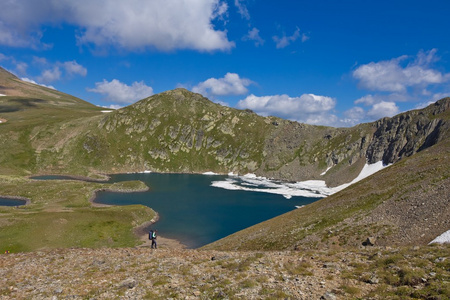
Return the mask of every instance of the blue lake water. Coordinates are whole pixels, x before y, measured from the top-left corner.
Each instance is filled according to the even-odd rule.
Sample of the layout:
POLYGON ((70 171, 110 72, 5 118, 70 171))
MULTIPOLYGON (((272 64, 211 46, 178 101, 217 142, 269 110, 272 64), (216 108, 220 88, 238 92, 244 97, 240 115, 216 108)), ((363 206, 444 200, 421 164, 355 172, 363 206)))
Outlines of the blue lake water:
POLYGON ((115 182, 131 180, 141 180, 149 186, 150 190, 146 192, 130 193, 98 192, 95 202, 104 204, 119 205, 141 204, 150 207, 158 212, 160 219, 151 227, 158 230, 159 234, 165 237, 178 240, 190 248, 197 248, 253 225, 269 219, 315 201, 320 198, 313 198, 293 196, 289 199, 281 195, 254 191, 229 190, 211 186, 212 181, 226 180, 229 176, 217 175, 212 176, 188 174, 178 174, 143 173, 139 174, 123 174, 111 175, 111 182, 115 182))
POLYGON ((16 206, 25 205, 26 203, 26 201, 24 200, 16 199, 6 198, 0 197, 0 206, 16 206))

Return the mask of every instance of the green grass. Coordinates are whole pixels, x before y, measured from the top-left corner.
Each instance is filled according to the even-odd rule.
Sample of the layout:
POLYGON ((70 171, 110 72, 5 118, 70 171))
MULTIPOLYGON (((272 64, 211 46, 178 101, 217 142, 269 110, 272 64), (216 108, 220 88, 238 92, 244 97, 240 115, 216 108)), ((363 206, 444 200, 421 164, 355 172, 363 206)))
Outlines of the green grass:
POLYGON ((93 196, 95 191, 99 189, 109 189, 119 191, 135 189, 141 189, 146 186, 140 182, 126 182, 113 185, 78 181, 57 180, 45 181, 31 180, 16 176, 0 176, 0 195, 26 197, 32 201, 29 205, 15 207, 0 207, 0 253, 8 250, 12 252, 31 251, 44 248, 91 247, 116 247, 135 246, 141 243, 133 233, 135 227, 151 220, 155 215, 154 211, 147 207, 138 205, 100 208, 92 207, 88 200, 93 196))

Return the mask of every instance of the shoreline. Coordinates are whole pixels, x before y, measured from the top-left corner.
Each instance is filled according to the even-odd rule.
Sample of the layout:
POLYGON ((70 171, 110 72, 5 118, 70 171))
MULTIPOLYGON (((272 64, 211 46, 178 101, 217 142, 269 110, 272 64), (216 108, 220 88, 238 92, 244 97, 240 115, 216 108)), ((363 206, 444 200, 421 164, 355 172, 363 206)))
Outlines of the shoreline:
POLYGON ((105 192, 124 193, 134 193, 145 192, 151 189, 147 186, 147 187, 142 189, 128 190, 124 190, 104 189, 99 189, 95 190, 92 196, 88 200, 92 207, 110 207, 115 205, 98 203, 96 202, 95 201, 98 192, 105 192))
POLYGON ((110 180, 110 176, 105 174, 98 173, 97 175, 103 177, 103 178, 96 179, 88 176, 77 175, 57 174, 50 174, 38 173, 40 174, 29 175, 31 176, 26 176, 28 179, 33 180, 44 180, 42 179, 36 179, 31 177, 48 176, 57 176, 66 177, 68 178, 60 179, 56 179, 59 180, 76 180, 89 182, 100 183, 106 183, 110 180))
MULTIPOLYGON (((149 221, 142 224, 134 228, 134 234, 140 238, 138 239, 144 243, 136 247, 140 248, 142 247, 147 248, 151 248, 151 242, 148 238, 148 233, 149 227, 156 223, 159 219, 159 215, 155 210, 155 217, 149 221)), ((157 247, 165 249, 167 248, 174 249, 187 249, 187 246, 175 239, 166 238, 158 234, 157 237, 157 247)))
MULTIPOLYGON (((137 246, 138 248, 142 247, 151 248, 151 242, 148 238, 148 231, 149 227, 156 223, 159 219, 159 213, 151 209, 155 212, 155 216, 149 221, 145 222, 137 227, 133 228, 133 233, 138 237, 142 244, 137 246)), ((158 248, 183 249, 188 249, 187 245, 186 245, 175 239, 166 238, 158 234, 157 243, 158 248)), ((92 207, 111 207, 115 205, 97 203, 94 201, 96 197, 96 193, 99 191, 104 191, 104 189, 100 189, 95 191, 93 196, 90 197, 89 201, 92 207)), ((129 193, 134 192, 141 192, 139 191, 125 191, 129 193)), ((143 190, 145 191, 149 189, 143 190)))
POLYGON ((29 205, 31 203, 31 199, 25 197, 17 196, 8 196, 0 195, 1 198, 9 199, 14 200, 20 200, 25 201, 25 204, 21 205, 12 206, 15 207, 29 205))

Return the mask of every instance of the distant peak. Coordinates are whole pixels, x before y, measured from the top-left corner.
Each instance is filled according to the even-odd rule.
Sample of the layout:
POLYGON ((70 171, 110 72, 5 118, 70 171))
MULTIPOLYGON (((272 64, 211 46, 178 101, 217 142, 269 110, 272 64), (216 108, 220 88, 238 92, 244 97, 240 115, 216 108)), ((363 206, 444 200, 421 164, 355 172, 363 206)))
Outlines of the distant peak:
POLYGON ((196 94, 184 88, 177 88, 175 89, 166 91, 166 92, 163 93, 166 94, 173 94, 177 95, 181 94, 186 95, 191 95, 196 94))
POLYGON ((2 67, 0 65, 0 75, 12 77, 18 79, 18 77, 12 73, 8 71, 2 67))
POLYGON ((167 95, 172 97, 178 100, 188 100, 186 99, 195 100, 206 100, 211 101, 205 97, 201 94, 195 93, 184 88, 177 88, 175 89, 166 91, 161 93, 163 95, 167 95))

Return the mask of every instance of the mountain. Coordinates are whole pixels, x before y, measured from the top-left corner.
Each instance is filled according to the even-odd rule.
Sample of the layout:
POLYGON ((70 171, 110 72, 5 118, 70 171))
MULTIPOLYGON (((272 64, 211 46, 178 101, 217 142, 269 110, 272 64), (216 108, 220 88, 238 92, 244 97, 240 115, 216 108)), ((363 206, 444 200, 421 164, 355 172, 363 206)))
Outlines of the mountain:
POLYGON ((13 74, 0 67, 0 94, 17 99, 36 99, 51 101, 55 104, 57 103, 60 105, 64 104, 69 105, 76 105, 90 107, 97 107, 85 101, 75 97, 47 87, 22 80, 13 74))
POLYGON ((328 186, 335 186, 352 181, 367 163, 383 162, 392 166, 341 192, 308 206, 236 234, 210 246, 225 249, 281 248, 286 249, 308 246, 359 245, 363 237, 376 236, 380 244, 427 242, 449 228, 448 166, 450 98, 445 98, 423 109, 410 111, 395 116, 349 128, 335 128, 303 124, 274 117, 261 117, 249 110, 239 110, 217 104, 198 94, 182 89, 178 89, 151 96, 125 108, 106 113, 102 109, 77 98, 43 87, 24 82, 4 70, 0 70, 0 93, 7 95, 0 97, 0 118, 5 121, 0 124, 0 175, 65 174, 95 177, 102 174, 143 171, 178 172, 254 173, 261 176, 291 181, 299 181, 313 179, 324 180, 328 186), (278 236, 269 243, 266 238, 266 233, 278 236))
MULTIPOLYGON (((330 187, 349 182, 357 176, 365 164, 382 160, 386 164, 393 163, 439 142, 448 133, 448 115, 449 99, 445 99, 423 110, 407 112, 392 118, 385 118, 373 123, 361 124, 352 128, 335 128, 302 124, 273 117, 261 117, 249 110, 239 110, 219 105, 198 94, 182 89, 178 89, 151 96, 132 105, 107 114, 101 113, 100 109, 80 100, 49 89, 33 85, 28 89, 30 85, 10 76, 7 80, 16 84, 11 88, 1 80, 5 93, 20 84, 24 94, 35 94, 35 98, 20 98, 2 97, 17 105, 7 107, 3 98, 3 108, 0 112, 4 119, 11 119, 6 125, 14 127, 12 112, 20 110, 20 118, 30 120, 33 113, 39 116, 26 136, 22 133, 23 139, 29 140, 27 165, 17 171, 28 173, 65 173, 83 175, 98 173, 132 172, 148 170, 164 172, 185 172, 250 173, 283 180, 296 181, 315 179, 325 180, 330 187), (58 93, 58 97, 48 98, 47 93, 58 93), (42 115, 44 104, 47 111, 42 115), (44 117, 51 114, 51 119, 44 117), (23 108, 17 107, 18 102, 23 108)), ((6 152, 2 161, 12 161, 6 152)))
MULTIPOLYGON (((46 87, 23 81, 0 67, 0 95, 0 120, 0 146, 2 150, 0 157, 0 174, 32 174, 40 171, 40 165, 48 163, 40 161, 42 151, 47 148, 48 141, 52 141, 53 149, 50 151, 58 151, 66 141, 84 130, 84 124, 91 119, 102 115, 100 108, 87 102, 72 96, 46 87), (55 136, 58 132, 64 132, 65 135, 55 136), (73 129, 69 132, 63 129, 68 127, 73 129)), ((48 162, 51 164, 59 162, 48 162)))

